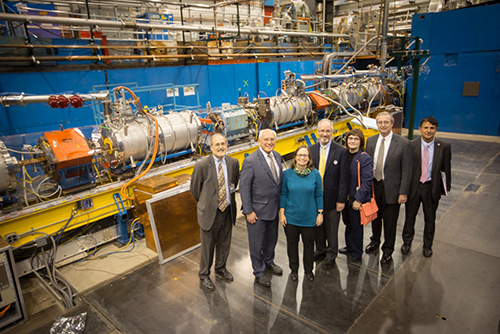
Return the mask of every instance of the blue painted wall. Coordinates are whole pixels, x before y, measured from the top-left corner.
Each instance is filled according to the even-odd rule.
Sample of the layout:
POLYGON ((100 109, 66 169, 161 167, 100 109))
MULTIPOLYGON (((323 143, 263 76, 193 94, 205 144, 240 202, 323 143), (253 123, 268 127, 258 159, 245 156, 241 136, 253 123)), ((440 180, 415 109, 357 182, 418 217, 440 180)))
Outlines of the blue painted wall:
MULTIPOLYGON (((225 103, 237 104, 238 96, 248 94, 250 101, 259 94, 263 96, 274 96, 284 77, 283 73, 286 69, 299 74, 311 74, 314 70, 314 61, 291 61, 287 59, 281 62, 244 64, 189 66, 85 71, 47 72, 15 73, 0 74, 0 93, 13 92, 32 94, 56 94, 66 92, 72 92, 84 94, 94 90, 93 86, 106 85, 106 76, 110 85, 136 82, 138 86, 165 84, 169 83, 179 85, 198 83, 200 103, 203 108, 209 100, 213 108, 225 103)), ((0 136, 57 130, 61 124, 64 128, 78 127, 94 124, 92 108, 88 104, 82 108, 51 109, 47 104, 32 104, 25 106, 0 107, 0 136)), ((166 96, 165 91, 138 94, 143 105, 153 106, 174 102, 166 96)), ((196 101, 191 97, 178 96, 176 104, 187 105, 195 105, 196 101)))
MULTIPOLYGON (((420 36, 423 40, 422 49, 429 49, 431 57, 427 64, 430 70, 427 74, 421 74, 419 82, 416 115, 416 128, 421 118, 432 114, 439 120, 439 130, 444 131, 473 134, 492 135, 500 135, 500 18, 500 4, 487 6, 474 7, 438 13, 420 14, 413 15, 412 36, 420 36), (462 96, 464 82, 480 82, 479 96, 462 96)), ((410 97, 407 98, 407 105, 406 126, 408 126, 410 97)))

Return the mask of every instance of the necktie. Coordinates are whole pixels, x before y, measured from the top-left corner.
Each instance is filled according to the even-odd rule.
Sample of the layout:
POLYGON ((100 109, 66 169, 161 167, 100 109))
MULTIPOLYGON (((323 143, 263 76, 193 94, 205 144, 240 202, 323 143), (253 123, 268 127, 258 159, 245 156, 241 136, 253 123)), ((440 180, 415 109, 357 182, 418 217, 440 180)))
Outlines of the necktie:
POLYGON ((224 173, 221 162, 221 160, 219 160, 218 165, 218 208, 223 212, 227 207, 227 197, 225 180, 224 173))
POLYGON ((271 153, 269 154, 268 155, 268 163, 273 177, 276 183, 278 180, 276 168, 271 153))
POLYGON ((323 179, 325 171, 326 163, 326 156, 325 147, 322 147, 321 153, 320 155, 319 166, 318 170, 322 178, 323 179))
POLYGON ((379 150, 376 167, 375 170, 375 178, 377 181, 381 181, 383 177, 383 164, 385 149, 385 138, 382 138, 380 145, 379 150))
POLYGON ((420 180, 421 183, 425 183, 427 181, 428 177, 428 172, 429 154, 428 150, 429 148, 429 144, 426 144, 423 151, 422 158, 422 172, 420 180))

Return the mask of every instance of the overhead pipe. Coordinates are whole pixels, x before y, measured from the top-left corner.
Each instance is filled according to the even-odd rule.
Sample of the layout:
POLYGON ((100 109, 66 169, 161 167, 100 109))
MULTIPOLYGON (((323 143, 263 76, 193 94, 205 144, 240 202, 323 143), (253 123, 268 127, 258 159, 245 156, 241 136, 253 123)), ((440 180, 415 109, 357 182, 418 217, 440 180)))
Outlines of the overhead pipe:
MULTIPOLYGON (((20 105, 25 106, 31 103, 47 103, 52 95, 26 95, 23 93, 21 94, 13 94, 0 96, 0 103, 5 107, 20 105)), ((80 97, 85 101, 92 101, 99 100, 101 101, 106 100, 110 97, 108 92, 102 92, 104 93, 82 94, 76 94, 80 97)), ((68 98, 72 97, 74 94, 56 94, 59 95, 63 95, 68 98)), ((28 57, 24 58, 32 59, 28 57)), ((97 56, 92 58, 98 58, 97 56)))
POLYGON ((226 59, 240 57, 249 57, 258 59, 264 57, 276 57, 299 56, 303 56, 312 57, 325 55, 321 52, 310 53, 302 52, 288 52, 286 53, 279 53, 237 54, 190 54, 184 55, 180 54, 172 55, 134 55, 112 56, 61 56, 23 57, 0 57, 0 62, 30 62, 39 63, 45 61, 92 61, 99 60, 97 61, 116 60, 150 60, 155 61, 163 59, 176 58, 189 58, 193 60, 196 58, 221 58, 226 59))
MULTIPOLYGON (((86 19, 59 17, 53 17, 33 16, 4 13, 0 13, 0 20, 30 23, 34 22, 39 23, 48 23, 65 25, 84 26, 96 26, 116 28, 121 29, 142 30, 151 30, 155 29, 162 30, 182 31, 203 32, 213 32, 213 26, 198 26, 168 25, 168 29, 164 24, 145 23, 141 23, 133 21, 126 21, 122 20, 114 21, 90 19, 86 19)), ((266 35, 279 36, 284 35, 298 37, 313 37, 349 38, 348 34, 324 33, 309 33, 294 31, 280 31, 261 29, 251 29, 245 28, 239 29, 221 27, 218 32, 237 34, 239 30, 240 34, 261 35, 266 35)))

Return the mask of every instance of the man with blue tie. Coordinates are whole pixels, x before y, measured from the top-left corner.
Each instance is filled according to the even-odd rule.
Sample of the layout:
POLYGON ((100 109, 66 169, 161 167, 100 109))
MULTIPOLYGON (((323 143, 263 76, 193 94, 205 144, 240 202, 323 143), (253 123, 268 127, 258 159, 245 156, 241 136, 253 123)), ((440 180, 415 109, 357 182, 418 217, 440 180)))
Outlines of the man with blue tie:
POLYGON ((212 155, 206 157, 195 165, 191 179, 190 190, 197 203, 197 214, 200 231, 201 249, 199 278, 203 287, 211 292, 216 288, 210 278, 210 272, 215 252, 215 272, 216 276, 227 281, 233 281, 233 276, 226 268, 226 264, 229 253, 233 226, 236 220, 236 211, 235 190, 238 184, 239 176, 239 161, 226 155, 227 149, 227 141, 223 135, 217 133, 211 136, 211 145, 212 155))
POLYGON ((412 140, 411 144, 413 153, 413 170, 408 203, 406 205, 406 218, 403 231, 403 239, 404 243, 401 248, 403 254, 409 253, 414 236, 415 230, 414 228, 417 214, 420 207, 420 203, 422 203, 424 216, 424 232, 423 255, 426 257, 432 257, 432 246, 434 237, 436 213, 441 195, 446 187, 447 192, 451 189, 451 146, 435 137, 438 127, 438 122, 434 117, 430 116, 421 119, 419 130, 421 134, 421 138, 412 140), (442 184, 444 179, 447 184, 442 184))
POLYGON ((271 287, 271 280, 265 275, 266 271, 274 275, 282 275, 283 271, 279 266, 274 263, 275 249, 278 238, 278 223, 279 201, 283 174, 281 166, 282 158, 280 154, 274 150, 276 143, 276 133, 270 129, 263 129, 259 135, 259 148, 245 159, 242 165, 240 184, 240 191, 243 213, 246 217, 249 242, 250 255, 256 283, 266 287, 271 287))

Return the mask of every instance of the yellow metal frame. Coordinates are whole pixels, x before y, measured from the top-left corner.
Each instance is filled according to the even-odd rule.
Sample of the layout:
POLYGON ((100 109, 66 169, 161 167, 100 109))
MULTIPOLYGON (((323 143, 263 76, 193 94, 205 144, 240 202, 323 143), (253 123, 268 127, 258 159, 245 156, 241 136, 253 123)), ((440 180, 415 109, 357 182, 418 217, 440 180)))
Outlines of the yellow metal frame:
MULTIPOLYGON (((45 234, 52 234, 56 232, 64 226, 69 218, 77 202, 87 198, 92 198, 93 203, 93 207, 86 210, 78 210, 67 228, 69 230, 82 226, 119 213, 113 195, 117 193, 120 194, 120 185, 113 187, 106 190, 95 194, 91 194, 52 206, 33 210, 31 213, 5 220, 0 226, 0 235, 4 236, 15 231, 21 238, 17 241, 11 244, 16 247, 31 241, 45 234)), ((279 134, 275 149, 278 152, 283 155, 292 153, 301 145, 305 145, 304 137, 308 136, 313 143, 311 134, 316 132, 316 128, 311 128, 290 136, 279 134)), ((334 122, 334 136, 339 136, 343 133, 349 130, 347 124, 351 119, 334 122)), ((246 155, 251 153, 258 149, 258 144, 247 149, 229 154, 231 156, 238 159, 241 165, 246 155)), ((192 165, 163 174, 169 176, 176 176, 182 174, 191 174, 194 166, 192 165)), ((127 210, 133 207, 133 202, 122 198, 124 205, 127 210)), ((372 130, 362 130, 365 136, 368 137, 378 133, 378 131, 372 130)), ((132 195, 131 188, 128 193, 132 195)), ((354 125, 354 127, 361 128, 358 126, 354 125)))

